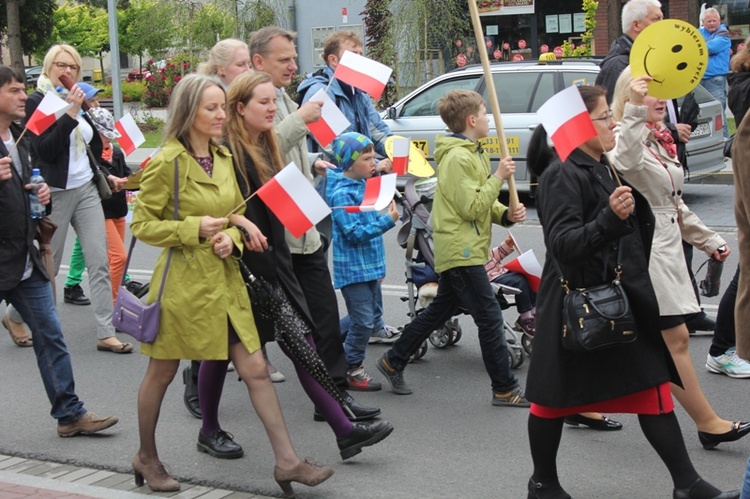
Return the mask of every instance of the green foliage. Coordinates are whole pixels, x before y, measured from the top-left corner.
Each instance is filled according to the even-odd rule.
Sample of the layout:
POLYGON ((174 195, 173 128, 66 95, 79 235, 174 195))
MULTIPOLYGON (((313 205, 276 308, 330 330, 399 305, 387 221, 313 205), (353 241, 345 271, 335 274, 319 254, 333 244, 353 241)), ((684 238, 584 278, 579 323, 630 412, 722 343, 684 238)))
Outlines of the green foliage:
MULTIPOLYGON (((21 3, 20 12, 20 21, 21 41, 22 49, 25 54, 29 54, 33 53, 41 48, 49 47, 50 43, 49 39, 53 29, 53 20, 54 14, 57 4, 55 0, 27 0, 21 3)), ((5 34, 7 31, 7 13, 5 0, 0 0, 0 33, 5 34)))
POLYGON ((599 2, 592 0, 583 0, 582 7, 585 14, 584 24, 587 31, 581 34, 582 41, 578 46, 574 47, 569 41, 565 40, 562 45, 563 53, 564 57, 586 57, 591 56, 592 52, 591 45, 594 38, 594 30, 596 26, 596 21, 595 17, 599 2))
MULTIPOLYGON (((109 40, 107 14, 105 10, 81 5, 73 5, 67 2, 54 11, 54 23, 49 44, 66 43, 75 47, 82 56, 97 56, 103 51, 108 50, 109 40)), ((41 60, 50 45, 35 48, 34 55, 41 60)))
POLYGON ((245 1, 241 10, 237 14, 237 27, 236 36, 241 39, 248 40, 251 33, 267 26, 279 25, 276 11, 263 0, 245 1))
POLYGON ((203 49, 210 49, 218 40, 234 36, 236 21, 234 13, 220 8, 215 1, 211 1, 203 4, 194 14, 191 28, 194 48, 203 49))
POLYGON ((129 8, 118 13, 118 28, 120 35, 119 44, 122 51, 131 54, 142 55, 147 52, 153 57, 162 57, 173 43, 174 37, 173 17, 169 1, 145 0, 131 0, 129 8))
POLYGON ((148 107, 166 107, 173 88, 181 80, 182 75, 190 71, 190 66, 188 62, 176 62, 170 61, 166 63, 164 67, 159 69, 153 60, 149 60, 146 64, 146 69, 152 74, 145 78, 145 91, 143 95, 143 102, 148 107))
MULTIPOLYGON (((365 27, 365 34, 368 57, 391 67, 395 66, 396 55, 392 25, 391 0, 367 0, 365 10, 361 13, 365 27)), ((395 81, 392 79, 388 84, 377 105, 383 108, 391 105, 396 101, 397 97, 395 81)))
POLYGON ((141 113, 141 118, 139 122, 139 128, 145 133, 161 133, 163 129, 164 123, 162 119, 156 117, 150 112, 146 111, 145 113, 141 113))

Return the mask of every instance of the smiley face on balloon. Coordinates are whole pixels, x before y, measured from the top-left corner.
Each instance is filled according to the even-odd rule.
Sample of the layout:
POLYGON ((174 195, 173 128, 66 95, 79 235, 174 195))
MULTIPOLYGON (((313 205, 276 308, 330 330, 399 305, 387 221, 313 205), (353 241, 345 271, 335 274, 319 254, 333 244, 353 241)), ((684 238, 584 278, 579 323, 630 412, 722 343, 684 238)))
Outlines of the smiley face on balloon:
POLYGON ((691 24, 678 20, 663 20, 650 25, 638 35, 632 46, 630 57, 630 64, 634 79, 646 74, 654 79, 649 84, 649 96, 667 100, 677 98, 687 94, 699 84, 706 70, 708 61, 708 51, 702 34, 691 24))

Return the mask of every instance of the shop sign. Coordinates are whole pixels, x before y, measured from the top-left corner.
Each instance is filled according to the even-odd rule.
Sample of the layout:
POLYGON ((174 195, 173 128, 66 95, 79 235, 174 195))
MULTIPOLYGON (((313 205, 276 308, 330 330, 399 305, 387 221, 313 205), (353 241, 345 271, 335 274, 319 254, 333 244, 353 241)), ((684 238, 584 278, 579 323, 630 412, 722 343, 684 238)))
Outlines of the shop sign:
POLYGON ((525 40, 522 39, 518 41, 518 45, 519 49, 525 49, 527 45, 525 40))
POLYGON ((525 60, 522 54, 515 54, 512 59, 512 61, 517 62, 525 60))
POLYGON ((463 54, 458 54, 456 58, 456 64, 460 67, 464 67, 467 63, 467 59, 465 55, 463 54))
POLYGON ((493 55, 494 59, 498 60, 501 59, 502 55, 502 53, 499 49, 495 49, 497 50, 494 50, 493 55))
POLYGON ((541 53, 545 53, 549 52, 549 46, 545 44, 543 44, 542 46, 541 44, 540 51, 541 53))
POLYGON ((563 56, 563 50, 561 46, 556 46, 553 50, 554 55, 558 58, 562 58, 563 56))
POLYGON ((546 33, 559 33, 559 28, 558 15, 545 15, 545 21, 546 33))
POLYGON ((535 0, 477 0, 477 4, 480 16, 514 15, 523 14, 535 14, 534 6, 535 0))

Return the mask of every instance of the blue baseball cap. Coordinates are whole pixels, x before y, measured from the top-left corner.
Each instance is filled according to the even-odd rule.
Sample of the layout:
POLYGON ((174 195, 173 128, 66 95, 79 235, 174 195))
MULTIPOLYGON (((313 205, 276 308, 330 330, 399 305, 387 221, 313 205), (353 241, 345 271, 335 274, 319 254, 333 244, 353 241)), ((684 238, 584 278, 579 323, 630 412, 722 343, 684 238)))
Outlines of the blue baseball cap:
POLYGON ((80 89, 84 92, 86 100, 88 100, 94 97, 104 89, 97 88, 87 83, 83 82, 78 82, 77 84, 80 89))
POLYGON ((333 154, 338 166, 345 171, 349 169, 358 158, 362 151, 368 146, 373 144, 372 140, 361 134, 353 132, 348 132, 341 135, 334 139, 331 146, 333 154))

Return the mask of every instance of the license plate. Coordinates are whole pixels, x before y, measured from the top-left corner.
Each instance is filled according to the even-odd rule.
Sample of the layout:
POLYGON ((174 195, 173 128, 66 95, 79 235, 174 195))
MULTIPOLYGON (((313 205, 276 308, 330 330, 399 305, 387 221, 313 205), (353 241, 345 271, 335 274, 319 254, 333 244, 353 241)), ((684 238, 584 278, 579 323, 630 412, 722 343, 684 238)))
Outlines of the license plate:
POLYGON ((693 138, 705 136, 710 134, 711 132, 709 123, 701 123, 692 131, 690 137, 693 138))
MULTIPOLYGON (((486 152, 487 152, 492 156, 501 156, 501 150, 499 146, 499 142, 497 137, 487 137, 479 141, 486 152)), ((520 154, 520 141, 518 136, 506 136, 506 142, 509 155, 516 156, 520 154)))

